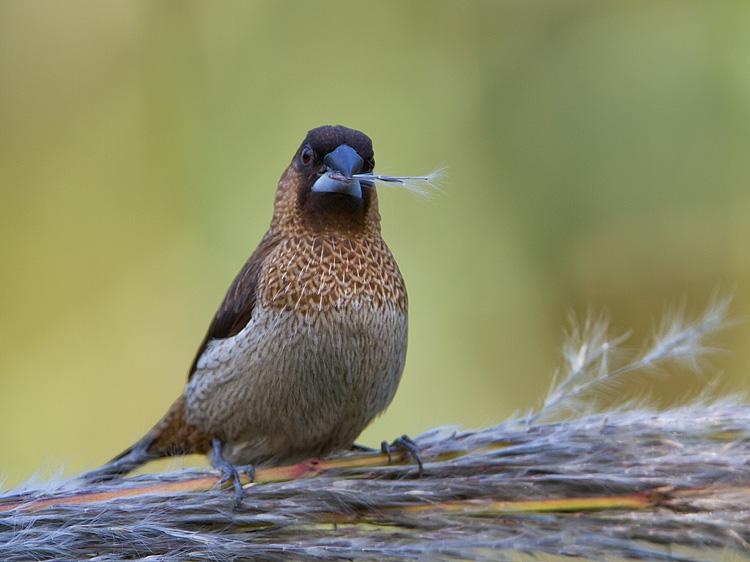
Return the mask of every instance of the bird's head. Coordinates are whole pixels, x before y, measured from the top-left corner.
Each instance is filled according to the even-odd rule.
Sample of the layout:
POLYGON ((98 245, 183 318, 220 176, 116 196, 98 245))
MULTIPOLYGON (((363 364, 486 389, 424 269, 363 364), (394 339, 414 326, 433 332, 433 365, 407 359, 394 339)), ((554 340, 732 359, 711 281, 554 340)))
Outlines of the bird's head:
POLYGON ((374 154, 370 138, 362 132, 337 125, 320 127, 309 131, 280 181, 276 202, 276 221, 299 224, 325 230, 338 228, 359 229, 379 224, 376 196, 373 184, 352 176, 373 172, 374 154))

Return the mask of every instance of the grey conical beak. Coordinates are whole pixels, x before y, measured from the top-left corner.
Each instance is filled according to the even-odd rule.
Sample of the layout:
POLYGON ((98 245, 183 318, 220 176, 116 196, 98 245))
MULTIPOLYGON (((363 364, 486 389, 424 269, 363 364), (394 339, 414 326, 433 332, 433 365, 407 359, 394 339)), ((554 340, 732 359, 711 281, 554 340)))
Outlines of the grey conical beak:
POLYGON ((353 175, 362 172, 364 161, 354 149, 346 144, 342 144, 324 157, 324 164, 328 167, 325 172, 312 186, 312 192, 327 192, 344 193, 357 198, 362 198, 362 192, 359 180, 352 177, 353 175))

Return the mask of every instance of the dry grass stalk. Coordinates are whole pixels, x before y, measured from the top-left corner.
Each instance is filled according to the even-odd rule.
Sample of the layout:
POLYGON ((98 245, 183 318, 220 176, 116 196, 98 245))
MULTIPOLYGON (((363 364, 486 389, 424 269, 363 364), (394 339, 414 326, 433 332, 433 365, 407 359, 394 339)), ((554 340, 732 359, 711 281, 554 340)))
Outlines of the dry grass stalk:
POLYGON ((624 408, 602 412, 578 412, 571 420, 560 417, 581 407, 587 393, 640 369, 675 360, 694 364, 708 349, 705 338, 721 328, 728 301, 719 301, 694 323, 676 315, 647 350, 629 361, 616 352, 621 340, 608 338, 604 326, 590 323, 567 350, 568 367, 539 412, 476 432, 442 428, 418 436, 427 473, 418 479, 415 467, 404 458, 388 465, 388 458, 376 453, 351 453, 295 466, 259 469, 256 483, 248 486, 242 507, 234 509, 231 491, 217 488, 216 474, 202 469, 134 477, 96 485, 73 480, 38 489, 23 489, 0 496, 0 560, 58 559, 327 560, 495 560, 545 554, 601 559, 607 557, 677 560, 704 559, 716 552, 750 553, 750 407, 733 400, 702 401, 663 412, 624 408))

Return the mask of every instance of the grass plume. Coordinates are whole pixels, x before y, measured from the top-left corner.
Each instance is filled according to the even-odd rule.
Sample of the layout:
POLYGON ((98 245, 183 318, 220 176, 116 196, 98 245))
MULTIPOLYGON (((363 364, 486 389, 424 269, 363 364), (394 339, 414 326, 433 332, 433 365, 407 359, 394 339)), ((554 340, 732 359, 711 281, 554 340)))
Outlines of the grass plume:
POLYGON ((657 372, 670 363, 678 363, 694 371, 699 371, 701 359, 717 350, 707 343, 707 339, 729 325, 727 314, 732 298, 714 296, 700 317, 692 321, 687 320, 683 306, 665 315, 659 327, 646 347, 634 357, 629 357, 621 345, 628 339, 629 334, 609 337, 607 320, 587 318, 581 328, 571 321, 572 329, 563 348, 564 366, 562 372, 555 373, 551 388, 540 410, 529 415, 529 423, 556 417, 583 409, 582 399, 586 396, 588 409, 595 400, 594 391, 603 389, 619 382, 630 374, 648 370, 657 372))

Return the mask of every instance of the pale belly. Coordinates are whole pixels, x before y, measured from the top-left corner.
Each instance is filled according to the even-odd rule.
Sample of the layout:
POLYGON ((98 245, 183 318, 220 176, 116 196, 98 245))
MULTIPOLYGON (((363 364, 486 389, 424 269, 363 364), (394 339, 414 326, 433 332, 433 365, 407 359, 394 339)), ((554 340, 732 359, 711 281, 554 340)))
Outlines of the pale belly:
POLYGON ((405 312, 388 307, 374 307, 368 303, 349 302, 345 307, 303 313, 285 310, 257 308, 247 326, 234 337, 210 342, 198 362, 196 370, 185 391, 188 421, 209 435, 223 440, 225 457, 235 463, 288 462, 349 447, 368 423, 388 405, 394 396, 404 367, 407 335, 407 317, 405 312))

